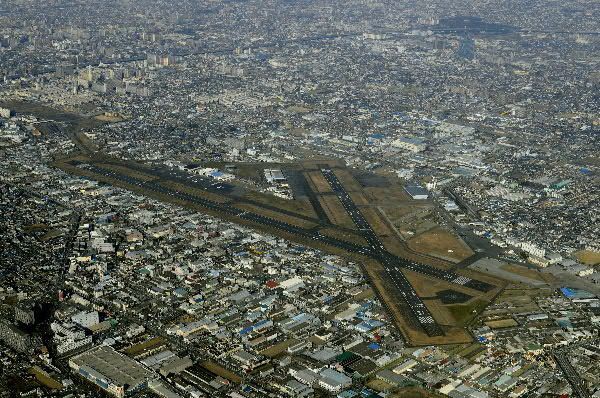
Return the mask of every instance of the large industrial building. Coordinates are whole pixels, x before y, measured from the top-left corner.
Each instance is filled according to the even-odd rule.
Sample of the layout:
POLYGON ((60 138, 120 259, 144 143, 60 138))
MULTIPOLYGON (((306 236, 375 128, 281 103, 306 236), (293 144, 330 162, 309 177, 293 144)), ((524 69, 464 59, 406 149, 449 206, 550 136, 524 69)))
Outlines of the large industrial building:
POLYGON ((424 200, 429 198, 429 192, 423 187, 417 184, 412 183, 414 184, 409 184, 405 186, 405 191, 409 194, 412 199, 417 200, 424 200))
POLYGON ((134 360, 116 351, 112 347, 106 346, 99 346, 74 357, 69 360, 69 365, 71 369, 108 392, 118 397, 123 397, 146 387, 149 381, 159 376, 134 360))
POLYGON ((286 178, 282 171, 278 169, 265 169, 264 171, 265 179, 266 179, 268 183, 282 183, 286 182, 286 178))
POLYGON ((393 147, 402 149, 407 151, 414 152, 420 152, 426 150, 426 143, 422 140, 418 138, 410 137, 400 137, 392 142, 391 144, 393 147))

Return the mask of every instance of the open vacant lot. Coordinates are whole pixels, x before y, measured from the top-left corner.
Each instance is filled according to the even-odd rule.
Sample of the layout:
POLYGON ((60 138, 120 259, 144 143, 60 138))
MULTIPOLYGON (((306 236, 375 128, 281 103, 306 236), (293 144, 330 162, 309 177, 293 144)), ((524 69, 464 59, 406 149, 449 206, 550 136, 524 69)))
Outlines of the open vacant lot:
POLYGON ((332 192, 331 188, 323 176, 320 171, 314 170, 316 171, 308 171, 305 175, 310 184, 312 184, 311 188, 318 193, 327 193, 332 192))
POLYGON ((337 197, 333 195, 319 195, 319 201, 324 211, 326 212, 327 216, 332 223, 339 226, 351 229, 355 229, 356 227, 352 220, 346 211, 337 197))
POLYGON ((204 361, 201 366, 217 375, 222 377, 234 383, 241 383, 242 380, 241 377, 230 371, 224 368, 220 365, 211 361, 204 361))
POLYGON ((413 238, 408 241, 408 247, 415 251, 442 258, 454 262, 459 262, 473 255, 473 251, 457 236, 446 230, 438 227, 423 233, 413 238))
POLYGON ((596 265, 600 264, 600 252, 596 252, 588 250, 584 250, 576 253, 576 256, 579 261, 585 264, 590 265, 596 265))
POLYGON ((544 281, 543 276, 538 270, 532 269, 517 265, 511 264, 503 264, 500 268, 503 270, 519 276, 539 281, 544 281))
POLYGON ((506 319, 492 320, 484 322, 486 326, 487 326, 493 329, 498 329, 512 327, 517 326, 518 324, 515 320, 511 318, 506 319))

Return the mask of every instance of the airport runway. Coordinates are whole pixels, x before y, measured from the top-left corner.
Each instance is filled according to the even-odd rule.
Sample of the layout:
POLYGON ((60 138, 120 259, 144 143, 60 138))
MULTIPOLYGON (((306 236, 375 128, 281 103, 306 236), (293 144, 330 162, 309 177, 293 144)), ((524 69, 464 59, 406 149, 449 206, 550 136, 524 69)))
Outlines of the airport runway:
POLYGON ((413 319, 430 337, 444 335, 443 331, 440 326, 436 323, 432 315, 402 271, 402 267, 399 261, 394 261, 394 256, 386 250, 383 244, 334 173, 331 169, 324 168, 320 170, 327 181, 360 232, 363 237, 368 243, 375 256, 374 257, 383 265, 385 274, 382 279, 391 282, 397 290, 397 294, 391 294, 404 302, 402 306, 408 308, 410 314, 413 319))
MULTIPOLYGON (((301 228, 283 221, 237 208, 231 204, 219 202, 182 192, 161 185, 161 180, 165 181, 172 179, 181 182, 181 176, 170 175, 167 171, 152 170, 151 174, 161 179, 152 181, 146 181, 92 164, 79 166, 93 173, 124 182, 129 185, 191 203, 213 211, 242 219, 289 233, 299 237, 372 258, 382 264, 386 274, 384 279, 389 281, 397 288, 397 292, 392 292, 394 296, 403 301, 400 306, 407 309, 413 324, 417 324, 430 336, 442 336, 443 332, 402 271, 406 269, 447 282, 464 286, 483 292, 491 290, 494 286, 425 264, 421 264, 403 259, 387 251, 369 224, 333 172, 328 169, 322 169, 323 174, 364 238, 368 242, 368 246, 359 245, 339 239, 323 235, 318 230, 301 228)), ((207 191, 227 197, 232 188, 229 184, 219 183, 200 177, 194 177, 194 185, 207 191)), ((148 169, 139 170, 149 174, 148 169)))
POLYGON ((443 335, 443 331, 436 322, 426 306, 404 274, 401 269, 409 270, 454 284, 465 286, 485 293, 495 287, 487 283, 456 274, 455 272, 449 271, 403 259, 393 254, 388 251, 343 186, 333 171, 328 168, 322 168, 321 172, 364 238, 369 244, 371 257, 380 262, 385 270, 385 278, 393 283, 399 293, 397 297, 404 299, 410 312, 421 327, 430 337, 443 335))

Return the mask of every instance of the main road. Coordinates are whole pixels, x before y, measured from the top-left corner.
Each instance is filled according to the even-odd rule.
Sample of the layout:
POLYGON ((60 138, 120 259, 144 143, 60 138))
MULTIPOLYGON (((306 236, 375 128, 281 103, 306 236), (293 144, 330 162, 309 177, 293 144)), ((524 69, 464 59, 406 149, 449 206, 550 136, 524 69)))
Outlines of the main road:
POLYGON ((584 381, 581 378, 567 357, 567 354, 561 351, 556 351, 554 354, 554 358, 570 384, 572 388, 574 393, 580 398, 591 398, 591 395, 586 386, 584 381))

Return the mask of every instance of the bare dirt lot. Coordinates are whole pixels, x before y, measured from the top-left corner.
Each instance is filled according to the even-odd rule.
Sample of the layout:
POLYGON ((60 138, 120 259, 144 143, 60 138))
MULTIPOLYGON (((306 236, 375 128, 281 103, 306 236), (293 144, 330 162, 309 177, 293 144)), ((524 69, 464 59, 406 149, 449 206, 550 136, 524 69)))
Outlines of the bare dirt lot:
POLYGON ((361 191, 362 190, 361 186, 347 169, 343 168, 343 169, 337 168, 333 170, 335 174, 344 187, 347 192, 361 191))
POLYGON ((555 289, 547 288, 521 288, 513 286, 509 286, 498 296, 493 305, 487 308, 482 315, 485 317, 509 317, 514 313, 531 313, 541 311, 536 302, 536 298, 552 295, 555 289))
POLYGON ((339 200, 337 196, 331 195, 321 195, 318 199, 322 207, 330 221, 334 224, 343 227, 352 229, 356 229, 356 226, 339 200))
POLYGON ((364 188, 364 193, 368 196, 371 203, 383 206, 398 206, 410 200, 410 198, 406 193, 399 180, 391 178, 388 179, 389 185, 383 187, 379 186, 369 186, 364 188))
POLYGON ((316 193, 328 193, 332 192, 331 188, 329 184, 324 177, 320 171, 310 171, 304 174, 311 187, 316 193))
POLYGON ((600 252, 596 252, 587 250, 583 250, 576 253, 576 256, 579 261, 585 264, 590 265, 596 265, 600 264, 600 252))
POLYGON ((270 347, 260 352, 261 354, 266 356, 270 358, 274 358, 275 357, 283 352, 285 352, 288 347, 298 342, 299 342, 299 340, 292 338, 291 339, 285 340, 270 347))
POLYGON ((375 233, 379 236, 396 236, 395 232, 388 227, 386 222, 383 218, 378 212, 376 208, 366 207, 361 207, 360 210, 363 215, 375 233))
POLYGON ((437 227, 408 240, 408 247, 415 251, 442 258, 449 261, 455 262, 459 262, 469 257, 475 253, 458 237, 450 232, 441 228, 437 227))
POLYGON ((242 380, 241 377, 230 371, 222 367, 222 366, 211 361, 206 361, 202 363, 202 367, 232 382, 237 383, 241 383, 242 380))
POLYGON ((505 318, 507 319, 492 320, 484 322, 486 326, 487 326, 493 329, 499 329, 517 326, 518 324, 514 319, 510 318, 505 318))

